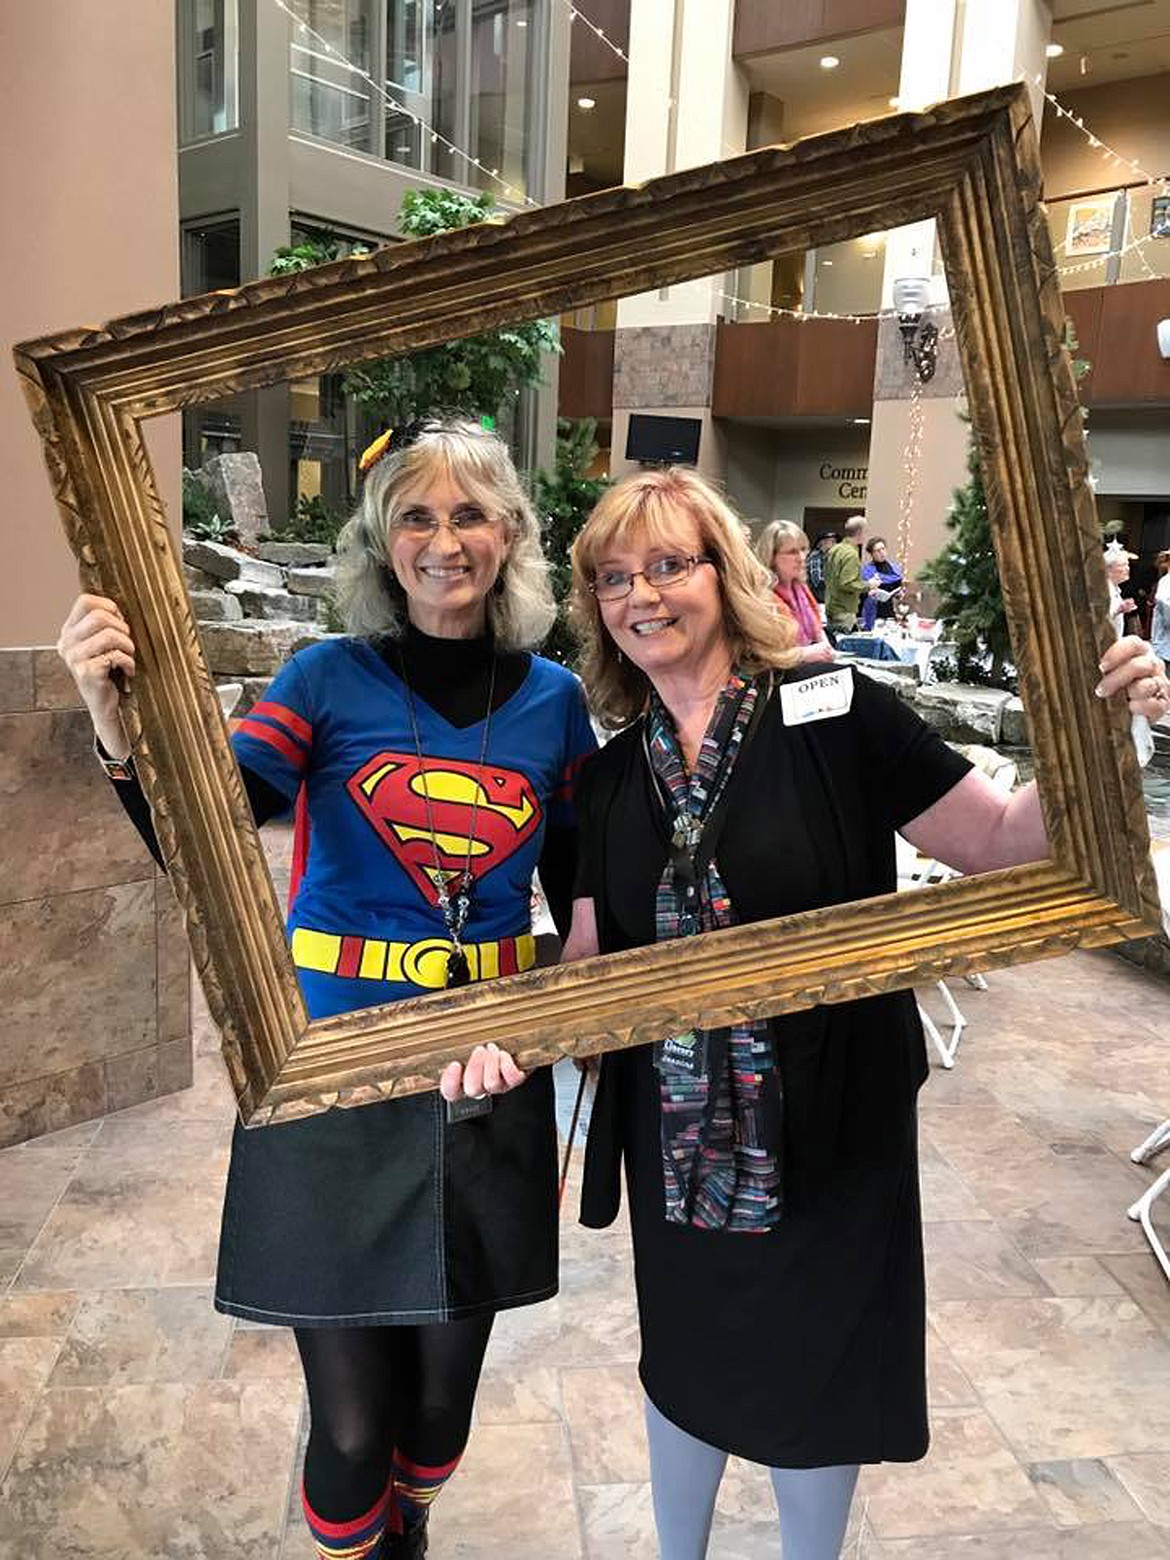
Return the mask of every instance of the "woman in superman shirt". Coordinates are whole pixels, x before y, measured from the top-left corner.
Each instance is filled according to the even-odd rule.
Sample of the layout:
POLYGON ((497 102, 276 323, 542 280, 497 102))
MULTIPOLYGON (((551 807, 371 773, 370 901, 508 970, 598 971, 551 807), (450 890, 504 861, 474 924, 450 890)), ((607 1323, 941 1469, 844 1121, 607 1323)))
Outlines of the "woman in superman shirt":
MULTIPOLYGON (((568 918, 575 840, 570 794, 577 766, 595 745, 578 682, 566 669, 532 654, 554 617, 537 522, 503 442, 473 423, 431 421, 381 440, 367 452, 364 501, 339 543, 338 599, 349 633, 294 654, 232 738, 257 822, 296 810, 309 824, 307 855, 288 918, 291 948, 309 1012, 315 1019, 533 965, 529 888, 536 865, 558 925, 568 918)), ((513 1093, 500 1092, 524 1078, 505 1052, 473 1060, 465 1088, 488 1096, 478 1114, 451 1121, 443 1099, 433 1092, 234 1134, 221 1237, 215 1303, 225 1313, 295 1329, 313 1416, 304 1472, 303 1507, 320 1556, 417 1556, 425 1552, 427 1509, 464 1450, 479 1372, 495 1311, 548 1298, 557 1289, 556 1144, 551 1075, 544 1068, 513 1093)), ((92 716, 99 751, 131 816, 158 853, 118 712, 116 677, 134 674, 134 646, 115 602, 84 595, 74 606, 58 644, 92 716)))

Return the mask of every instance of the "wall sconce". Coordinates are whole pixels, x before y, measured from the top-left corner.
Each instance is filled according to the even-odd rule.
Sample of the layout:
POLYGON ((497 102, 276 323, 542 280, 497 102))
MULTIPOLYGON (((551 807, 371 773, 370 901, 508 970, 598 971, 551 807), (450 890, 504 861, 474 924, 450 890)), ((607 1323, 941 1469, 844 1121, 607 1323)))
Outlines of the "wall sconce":
POLYGON ((926 277, 903 277, 895 280, 893 286, 893 302, 898 314, 899 328, 903 343, 904 361, 913 367, 919 382, 926 383, 932 379, 935 371, 938 339, 938 329, 934 324, 922 317, 929 301, 930 283, 926 277))
POLYGON ((1159 321, 1156 328, 1156 334, 1159 351, 1162 358, 1170 361, 1170 318, 1159 321))

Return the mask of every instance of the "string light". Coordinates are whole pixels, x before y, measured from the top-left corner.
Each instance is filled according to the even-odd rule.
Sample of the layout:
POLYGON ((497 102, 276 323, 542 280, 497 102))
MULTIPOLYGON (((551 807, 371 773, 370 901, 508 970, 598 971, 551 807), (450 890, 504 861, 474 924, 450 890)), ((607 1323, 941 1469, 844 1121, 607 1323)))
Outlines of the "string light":
POLYGON ((1057 97, 1044 86, 1042 74, 1035 74, 1032 80, 1045 99, 1055 110, 1058 118, 1066 119, 1085 136, 1092 148, 1096 150, 1112 165, 1128 168, 1150 187, 1165 193, 1170 188, 1170 176, 1150 174, 1137 159, 1127 159, 1106 142, 1088 129, 1082 117, 1061 103, 1057 97))
POLYGON ((569 12, 570 24, 580 21, 591 30, 600 42, 629 67, 630 62, 628 57, 619 46, 608 37, 602 28, 598 26, 571 0, 565 0, 569 12))
POLYGON ((352 63, 325 38, 296 15, 285 0, 273 0, 274 4, 292 20, 300 34, 314 40, 336 64, 365 81, 389 108, 406 118, 424 134, 429 134, 431 145, 441 145, 449 156, 461 156, 467 164, 474 167, 500 187, 506 197, 530 207, 538 207, 540 203, 530 196, 523 194, 499 175, 499 168, 490 168, 477 157, 447 138, 424 118, 396 99, 365 69, 352 63))
POLYGON ((901 493, 897 533, 897 555, 905 570, 909 556, 911 529, 921 456, 924 422, 922 402, 922 381, 915 375, 908 408, 909 427, 907 440, 902 457, 904 476, 901 493))

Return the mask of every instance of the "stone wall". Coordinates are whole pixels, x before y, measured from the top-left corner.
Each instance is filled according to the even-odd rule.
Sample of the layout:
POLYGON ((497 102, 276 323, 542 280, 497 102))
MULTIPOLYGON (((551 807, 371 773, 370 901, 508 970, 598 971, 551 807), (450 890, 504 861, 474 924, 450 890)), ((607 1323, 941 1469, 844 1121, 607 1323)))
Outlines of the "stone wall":
POLYGON ((0 649, 0 1009, 5 1021, 0 1047, 0 1148, 189 1086, 192 1076, 189 961, 180 915, 164 875, 158 872, 91 753, 91 726, 62 662, 50 648, 0 649))
POLYGON ((613 407, 633 409, 704 406, 710 405, 716 335, 714 324, 677 324, 665 326, 619 328, 615 335, 613 390, 613 407))

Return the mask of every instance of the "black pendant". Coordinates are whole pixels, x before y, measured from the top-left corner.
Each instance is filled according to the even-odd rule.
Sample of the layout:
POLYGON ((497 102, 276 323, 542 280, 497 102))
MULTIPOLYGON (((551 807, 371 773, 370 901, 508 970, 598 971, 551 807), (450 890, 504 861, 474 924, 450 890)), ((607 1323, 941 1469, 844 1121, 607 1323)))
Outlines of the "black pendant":
POLYGON ((462 947, 453 946, 447 957, 446 976, 446 988, 454 988, 466 986, 471 983, 471 976, 469 964, 466 954, 462 947))

